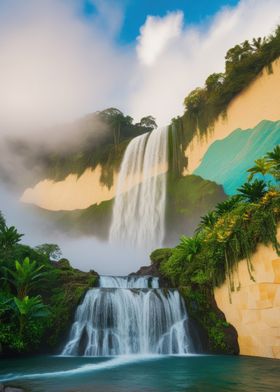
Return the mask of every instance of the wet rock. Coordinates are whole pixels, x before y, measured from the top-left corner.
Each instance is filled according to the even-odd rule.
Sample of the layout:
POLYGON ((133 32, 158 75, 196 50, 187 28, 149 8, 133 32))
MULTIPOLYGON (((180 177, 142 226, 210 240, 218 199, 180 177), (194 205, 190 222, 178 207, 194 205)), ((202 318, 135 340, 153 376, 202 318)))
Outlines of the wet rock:
POLYGON ((159 281, 160 287, 164 288, 164 287, 168 288, 172 287, 171 283, 165 278, 163 276, 160 271, 160 265, 170 257, 173 251, 169 248, 163 248, 161 249, 157 249, 150 254, 151 264, 148 266, 144 266, 140 268, 137 272, 133 273, 132 273, 128 276, 147 276, 158 277, 159 281))

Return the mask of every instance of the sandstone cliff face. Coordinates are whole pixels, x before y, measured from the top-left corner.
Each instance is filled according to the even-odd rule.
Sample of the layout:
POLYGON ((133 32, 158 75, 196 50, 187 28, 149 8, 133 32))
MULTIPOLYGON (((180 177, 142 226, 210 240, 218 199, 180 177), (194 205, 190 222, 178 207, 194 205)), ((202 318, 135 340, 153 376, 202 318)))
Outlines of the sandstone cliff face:
MULTIPOLYGON (((235 129, 239 128, 243 129, 253 128, 263 120, 267 120, 276 121, 280 120, 280 60, 276 60, 273 64, 273 73, 268 74, 267 70, 263 70, 262 74, 243 92, 232 101, 228 108, 226 117, 219 117, 208 136, 202 139, 195 137, 186 150, 186 156, 188 156, 188 169, 184 174, 191 174, 199 165, 204 155, 212 143, 218 140, 223 139, 232 133, 235 129)), ((49 180, 40 181, 35 187, 26 189, 22 196, 21 200, 27 203, 31 203, 49 210, 68 210, 83 209, 106 200, 110 200, 115 196, 118 173, 114 174, 113 186, 109 189, 101 184, 99 179, 101 173, 100 166, 94 170, 88 169, 79 178, 75 175, 70 175, 63 181, 56 182, 49 180)))
POLYGON ((99 204, 103 201, 112 199, 115 195, 115 187, 117 174, 115 172, 113 185, 110 189, 106 186, 100 183, 101 168, 98 165, 95 170, 88 169, 79 177, 75 174, 71 174, 61 181, 55 182, 56 181, 46 179, 35 185, 35 187, 26 189, 21 198, 21 202, 30 203, 45 209, 54 211, 65 210, 85 209, 94 204, 99 204))
POLYGON ((194 137, 184 154, 188 157, 188 169, 184 174, 191 174, 199 165, 205 153, 213 142, 223 139, 231 134, 235 130, 239 128, 244 129, 253 128, 263 120, 277 121, 280 120, 280 60, 278 59, 272 65, 273 73, 269 73, 266 69, 240 94, 232 101, 227 110, 226 116, 220 116, 212 128, 207 137, 202 138, 194 137))
MULTIPOLYGON (((253 275, 255 282, 250 279, 247 269, 246 260, 242 260, 238 266, 238 275, 236 272, 234 277, 237 287, 239 278, 240 284, 240 290, 231 293, 231 304, 229 299, 228 284, 224 283, 220 288, 215 289, 215 298, 218 306, 224 313, 228 322, 229 322, 237 329, 240 349, 240 353, 244 355, 260 356, 280 359, 280 260, 272 246, 259 245, 257 252, 252 256, 252 262, 254 269, 253 275)), ((280 239, 280 228, 278 231, 278 242, 280 239)))

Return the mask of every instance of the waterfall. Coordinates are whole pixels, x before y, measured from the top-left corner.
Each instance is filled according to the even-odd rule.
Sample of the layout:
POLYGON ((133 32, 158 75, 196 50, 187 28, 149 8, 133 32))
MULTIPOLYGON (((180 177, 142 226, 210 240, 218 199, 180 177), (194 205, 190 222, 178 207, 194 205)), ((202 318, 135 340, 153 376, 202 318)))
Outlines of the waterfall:
POLYGON ((134 138, 129 144, 127 148, 121 165, 113 211, 113 217, 111 225, 109 237, 111 242, 126 243, 132 246, 140 247, 151 250, 157 246, 161 246, 164 238, 165 209, 166 191, 166 175, 168 162, 167 155, 167 150, 168 128, 166 127, 160 129, 156 129, 149 133, 134 138))
POLYGON ((140 288, 138 289, 147 288, 159 288, 159 278, 155 277, 147 276, 135 276, 131 275, 133 276, 122 277, 110 276, 100 276, 99 281, 99 286, 103 288, 140 288))
POLYGON ((178 291, 171 289, 159 289, 158 278, 133 276, 127 277, 100 277, 99 288, 89 289, 82 303, 78 306, 68 341, 62 355, 104 356, 130 354, 185 354, 191 351, 191 343, 187 330, 187 314, 184 303, 178 291))

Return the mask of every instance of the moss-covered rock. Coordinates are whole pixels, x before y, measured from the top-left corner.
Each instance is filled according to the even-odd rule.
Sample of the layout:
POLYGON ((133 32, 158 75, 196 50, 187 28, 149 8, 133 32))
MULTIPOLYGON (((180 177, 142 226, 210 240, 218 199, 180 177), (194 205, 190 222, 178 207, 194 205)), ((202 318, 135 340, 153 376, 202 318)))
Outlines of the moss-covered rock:
POLYGON ((169 259, 170 256, 171 258, 172 252, 172 248, 161 248, 154 250, 150 255, 150 259, 153 265, 155 265, 158 267, 163 262, 169 259))
MULTIPOLYGON (((194 324, 193 329, 195 328, 201 344, 201 350, 213 353, 232 354, 239 354, 239 348, 236 329, 231 324, 227 323, 225 316, 217 306, 213 293, 212 287, 204 285, 193 284, 188 286, 179 286, 178 288, 185 302, 191 322, 194 324)), ((172 255, 172 248, 163 248, 157 249, 151 253, 150 258, 152 263, 150 267, 144 267, 146 272, 148 271, 154 275, 160 277, 161 283, 164 287, 175 287, 166 275, 162 273, 162 267, 169 259, 172 255)))
POLYGON ((49 294, 44 294, 43 298, 49 306, 51 313, 51 315, 48 321, 48 327, 45 333, 45 341, 43 348, 49 351, 50 350, 53 352, 60 351, 60 348, 65 341, 69 332, 77 306, 83 298, 87 290, 97 285, 98 279, 98 274, 94 271, 85 272, 72 268, 68 260, 66 259, 62 259, 54 264, 56 278, 52 288, 50 289, 49 294))
POLYGON ((41 303, 43 304, 48 314, 42 319, 30 319, 28 322, 28 327, 20 333, 19 331, 18 314, 13 304, 16 293, 13 286, 9 286, 7 278, 1 276, 2 272, 5 271, 5 265, 14 265, 14 254, 10 260, 0 263, 0 277, 4 283, 0 288, 0 356, 6 356, 23 355, 41 353, 57 353, 61 352, 61 347, 68 336, 76 308, 84 296, 87 290, 97 285, 98 281, 98 274, 94 271, 84 272, 71 267, 70 263, 66 258, 61 259, 57 262, 49 260, 46 256, 38 254, 35 250, 27 246, 17 245, 13 253, 19 255, 18 260, 22 261, 22 255, 32 256, 32 260, 37 260, 38 265, 42 268, 43 276, 40 283, 29 288, 28 294, 30 298, 39 298, 41 303))
POLYGON ((214 297, 212 288, 204 285, 192 285, 187 287, 180 287, 179 290, 185 301, 188 311, 189 316, 194 319, 204 332, 206 337, 206 345, 205 350, 212 353, 227 354, 232 354, 236 355, 239 354, 238 336, 237 332, 233 326, 227 322, 223 312, 218 308, 214 297))

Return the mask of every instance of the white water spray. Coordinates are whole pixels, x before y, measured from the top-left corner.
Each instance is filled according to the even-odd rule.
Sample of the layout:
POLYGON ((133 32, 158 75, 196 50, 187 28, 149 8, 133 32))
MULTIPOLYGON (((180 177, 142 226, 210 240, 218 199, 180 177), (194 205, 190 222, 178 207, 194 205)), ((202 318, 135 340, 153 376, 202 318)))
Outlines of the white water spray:
POLYGON ((63 355, 107 356, 114 355, 147 354, 185 354, 191 352, 191 343, 188 333, 187 322, 188 318, 184 303, 177 290, 160 289, 151 287, 158 287, 158 279, 150 277, 100 277, 100 288, 95 288, 88 291, 83 302, 77 309, 75 319, 71 329, 69 340, 63 351, 63 355))
POLYGON ((159 288, 159 278, 155 277, 147 276, 143 276, 132 275, 128 276, 124 276, 120 277, 114 276, 100 276, 99 281, 99 286, 103 288, 140 288, 138 289, 147 288, 159 288))
POLYGON ((113 217, 109 236, 111 242, 116 242, 144 248, 150 250, 162 245, 164 234, 166 190, 166 174, 168 166, 167 151, 168 127, 153 130, 150 134, 141 135, 135 138, 130 142, 126 150, 121 166, 113 212, 113 217))

